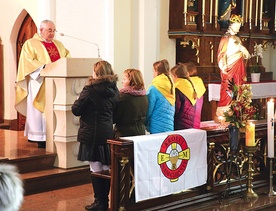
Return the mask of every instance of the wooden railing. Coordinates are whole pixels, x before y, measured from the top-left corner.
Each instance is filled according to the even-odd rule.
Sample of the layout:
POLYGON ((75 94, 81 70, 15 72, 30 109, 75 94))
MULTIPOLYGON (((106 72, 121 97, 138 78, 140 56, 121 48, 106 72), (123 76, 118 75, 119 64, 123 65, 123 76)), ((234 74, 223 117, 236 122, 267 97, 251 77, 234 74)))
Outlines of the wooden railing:
MULTIPOLYGON (((207 160, 208 164, 208 175, 207 182, 205 185, 186 191, 180 193, 158 198, 148 200, 135 203, 135 197, 134 190, 135 186, 134 179, 134 165, 133 142, 130 140, 107 140, 111 148, 111 170, 110 174, 111 184, 111 210, 117 211, 132 210, 132 211, 139 210, 162 210, 160 209, 172 210, 190 206, 190 205, 204 201, 219 198, 226 190, 226 182, 227 180, 226 175, 230 165, 234 165, 233 172, 230 172, 231 180, 230 188, 228 188, 229 193, 242 191, 246 190, 247 166, 247 155, 243 150, 244 136, 241 136, 239 149, 235 160, 229 160, 228 137, 228 130, 218 130, 215 128, 207 127, 202 129, 207 130, 208 152, 207 160), (240 173, 240 177, 237 177, 237 169, 240 173), (239 186, 241 182, 243 186, 239 186)), ((268 171, 266 165, 266 129, 267 131, 266 120, 256 122, 256 139, 259 139, 258 148, 253 158, 254 162, 254 187, 261 187, 268 184, 268 171)))

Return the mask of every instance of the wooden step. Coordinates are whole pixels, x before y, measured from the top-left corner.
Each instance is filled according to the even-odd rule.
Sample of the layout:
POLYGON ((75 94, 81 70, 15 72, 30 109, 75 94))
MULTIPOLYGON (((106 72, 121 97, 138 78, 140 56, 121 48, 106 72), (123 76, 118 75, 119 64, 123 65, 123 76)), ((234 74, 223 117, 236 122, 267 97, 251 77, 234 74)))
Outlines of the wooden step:
POLYGON ((90 171, 89 166, 73 168, 69 169, 65 169, 54 167, 55 157, 56 159, 56 153, 49 153, 44 151, 44 154, 38 154, 34 153, 28 157, 29 156, 25 156, 10 158, 1 157, 0 162, 9 163, 15 165, 18 169, 21 176, 23 180, 24 185, 25 195, 28 195, 48 191, 79 185, 90 183, 90 171))
POLYGON ((54 167, 55 160, 57 155, 56 153, 48 152, 43 148, 38 148, 37 144, 35 143, 28 142, 28 138, 24 136, 24 131, 20 131, 4 130, 0 129, 0 162, 12 164, 18 167, 19 172, 24 184, 25 194, 26 195, 63 188, 90 183, 90 172, 89 165, 69 169, 65 169, 54 167))
POLYGON ((10 123, 0 123, 0 129, 10 129, 10 123))
POLYGON ((19 171, 21 174, 25 173, 38 171, 45 170, 53 168, 54 162, 56 157, 56 153, 46 153, 42 155, 32 155, 29 157, 22 157, 7 159, 4 160, 5 162, 16 165, 18 167, 19 171))
POLYGON ((64 169, 52 167, 51 169, 21 174, 21 176, 24 182, 25 195, 27 195, 49 191, 58 189, 68 187, 90 183, 90 171, 89 166, 84 166, 86 167, 80 167, 68 169, 64 169))

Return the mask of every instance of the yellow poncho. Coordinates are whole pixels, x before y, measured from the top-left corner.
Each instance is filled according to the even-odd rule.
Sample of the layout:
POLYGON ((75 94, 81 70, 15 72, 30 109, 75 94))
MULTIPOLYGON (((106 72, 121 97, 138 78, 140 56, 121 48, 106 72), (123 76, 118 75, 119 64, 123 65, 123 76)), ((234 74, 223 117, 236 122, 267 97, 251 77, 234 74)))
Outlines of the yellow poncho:
POLYGON ((165 74, 161 74, 154 78, 152 82, 152 85, 158 89, 165 98, 169 101, 171 105, 175 105, 175 90, 173 82, 171 85, 169 78, 168 80, 168 78, 165 74), (172 89, 172 93, 170 92, 172 89))
MULTIPOLYGON (((190 101, 193 104, 191 105, 195 105, 197 99, 194 99, 194 94, 193 96, 194 90, 190 82, 186 79, 178 78, 176 82, 175 83, 175 87, 179 89, 190 101)), ((202 79, 196 76, 192 77, 190 77, 190 79, 194 86, 195 90, 197 94, 197 97, 198 99, 205 93, 206 89, 202 80, 202 79)))

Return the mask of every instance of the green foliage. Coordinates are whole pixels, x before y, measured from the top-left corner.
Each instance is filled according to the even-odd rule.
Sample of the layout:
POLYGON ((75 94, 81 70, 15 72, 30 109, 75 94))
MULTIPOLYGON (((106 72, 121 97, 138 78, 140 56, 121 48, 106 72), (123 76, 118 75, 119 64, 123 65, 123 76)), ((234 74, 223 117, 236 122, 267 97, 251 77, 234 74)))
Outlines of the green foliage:
POLYGON ((260 69, 259 65, 252 65, 250 68, 250 72, 253 73, 260 73, 260 69))
POLYGON ((231 93, 232 100, 231 102, 228 110, 224 112, 224 115, 226 122, 229 122, 241 130, 245 128, 246 125, 248 120, 256 118, 256 109, 252 104, 252 95, 251 86, 250 84, 236 85, 233 80, 229 82, 228 90, 229 88, 229 93, 231 93))

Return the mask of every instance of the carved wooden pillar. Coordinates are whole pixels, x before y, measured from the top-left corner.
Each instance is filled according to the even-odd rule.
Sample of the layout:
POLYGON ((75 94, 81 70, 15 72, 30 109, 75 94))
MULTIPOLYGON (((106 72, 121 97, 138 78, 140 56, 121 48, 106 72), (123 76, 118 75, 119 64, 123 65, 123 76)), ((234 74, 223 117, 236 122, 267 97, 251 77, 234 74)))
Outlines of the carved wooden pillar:
POLYGON ((214 141, 213 143, 212 141, 210 144, 209 142, 208 151, 208 166, 207 183, 207 190, 209 190, 213 189, 214 185, 214 180, 213 176, 214 168, 214 161, 213 156, 214 158, 214 152, 213 152, 215 145, 214 141))
POLYGON ((111 205, 111 210, 117 210, 122 211, 127 210, 128 205, 130 201, 131 191, 133 191, 134 186, 134 182, 132 183, 133 187, 130 186, 131 181, 134 181, 133 175, 131 178, 131 173, 133 170, 131 164, 133 160, 134 153, 133 152, 133 142, 126 140, 107 140, 110 145, 111 153, 111 202, 110 207, 111 205))

